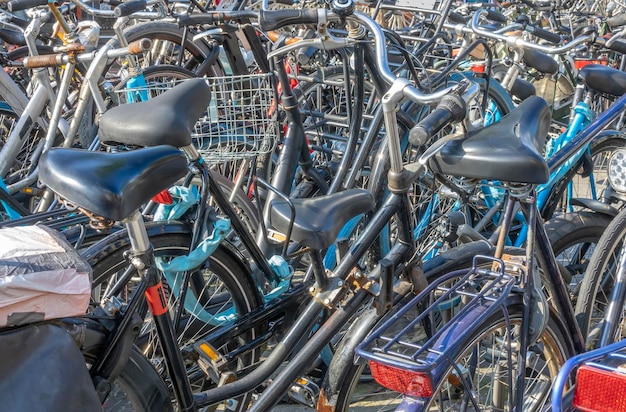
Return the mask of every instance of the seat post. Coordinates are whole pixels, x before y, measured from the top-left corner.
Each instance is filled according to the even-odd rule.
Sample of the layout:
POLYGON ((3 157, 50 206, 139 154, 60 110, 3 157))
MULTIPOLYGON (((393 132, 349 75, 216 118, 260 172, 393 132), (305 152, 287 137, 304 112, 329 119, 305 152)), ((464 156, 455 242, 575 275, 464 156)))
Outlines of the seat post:
POLYGON ((136 210, 132 215, 125 219, 123 221, 127 229, 133 254, 142 254, 150 250, 151 246, 143 219, 142 215, 136 210))

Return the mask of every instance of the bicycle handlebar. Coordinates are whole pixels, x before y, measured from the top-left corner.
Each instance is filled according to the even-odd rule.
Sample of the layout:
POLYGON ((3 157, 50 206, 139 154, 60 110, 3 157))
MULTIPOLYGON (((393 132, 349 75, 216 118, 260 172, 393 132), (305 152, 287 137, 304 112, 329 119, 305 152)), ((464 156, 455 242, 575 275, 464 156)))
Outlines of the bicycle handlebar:
POLYGON ((261 29, 265 31, 274 30, 287 25, 298 24, 317 24, 325 18, 327 10, 321 9, 313 9, 306 8, 302 9, 293 9, 275 10, 271 11, 267 10, 260 10, 259 15, 259 24, 261 29))
POLYGON ((544 29, 532 25, 528 25, 527 28, 530 33, 537 37, 547 41, 554 44, 559 44, 562 40, 561 36, 557 34, 544 29))
MULTIPOLYGON (((30 56, 23 59, 23 67, 30 68, 57 67, 72 62, 81 62, 93 60, 97 53, 97 51, 78 54, 73 56, 67 53, 60 53, 34 56, 30 56)), ((152 43, 151 39, 143 38, 129 44, 128 47, 113 49, 107 51, 107 58, 116 58, 124 56, 140 54, 150 50, 152 43)))
POLYGON ((459 94, 453 93, 443 97, 435 109, 411 129, 409 135, 409 140, 412 145, 419 146, 425 145, 431 137, 444 128, 446 125, 462 121, 466 115, 467 107, 465 100, 459 94))
POLYGON ((14 12, 28 9, 40 6, 44 6, 48 4, 48 0, 12 0, 7 3, 7 8, 10 12, 14 12))
POLYGON ((114 9, 113 13, 116 18, 125 17, 137 12, 144 10, 147 6, 147 0, 131 0, 118 5, 114 9))
POLYGON ((483 29, 479 24, 479 19, 486 14, 486 10, 479 10, 474 15, 471 22, 471 28, 473 32, 481 36, 501 41, 512 47, 538 50, 548 54, 557 54, 566 52, 573 49, 580 44, 594 40, 594 37, 589 35, 579 37, 564 45, 555 47, 542 45, 526 41, 518 37, 509 37, 483 29))
MULTIPOLYGON (((91 7, 80 0, 69 0, 88 14, 97 17, 113 19, 131 15, 139 19, 144 19, 153 20, 165 17, 166 6, 164 0, 135 0, 124 3, 118 4, 115 9, 109 10, 99 9, 91 7), (147 7, 152 5, 158 5, 160 10, 159 12, 142 11, 147 7), (133 10, 127 14, 116 15, 116 11, 118 7, 122 7, 120 13, 125 13, 130 7, 133 10), (141 8, 136 8, 141 2, 145 2, 145 5, 141 8), (127 4, 129 6, 123 6, 127 4)), ((112 5, 115 2, 109 1, 112 5)), ((21 0, 13 0, 16 1, 23 1, 21 0)))
POLYGON ((236 21, 246 19, 255 19, 259 17, 259 13, 255 11, 245 10, 240 11, 214 11, 206 13, 190 15, 181 15, 177 16, 177 22, 179 27, 183 27, 197 25, 210 25, 221 24, 230 21, 236 21))

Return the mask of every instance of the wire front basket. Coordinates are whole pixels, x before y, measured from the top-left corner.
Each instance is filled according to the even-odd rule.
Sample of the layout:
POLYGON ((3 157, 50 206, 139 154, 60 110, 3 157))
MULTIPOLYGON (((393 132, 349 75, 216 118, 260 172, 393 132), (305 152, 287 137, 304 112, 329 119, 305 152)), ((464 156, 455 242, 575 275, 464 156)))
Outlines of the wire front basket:
MULTIPOLYGON (((205 161, 213 163, 251 158, 272 151, 278 136, 277 111, 277 100, 271 74, 262 73, 239 76, 211 77, 206 79, 211 89, 211 101, 207 110, 195 125, 192 138, 198 150, 205 161)), ((150 82, 146 87, 126 88, 118 91, 120 101, 125 102, 141 101, 162 93, 184 80, 150 82)))

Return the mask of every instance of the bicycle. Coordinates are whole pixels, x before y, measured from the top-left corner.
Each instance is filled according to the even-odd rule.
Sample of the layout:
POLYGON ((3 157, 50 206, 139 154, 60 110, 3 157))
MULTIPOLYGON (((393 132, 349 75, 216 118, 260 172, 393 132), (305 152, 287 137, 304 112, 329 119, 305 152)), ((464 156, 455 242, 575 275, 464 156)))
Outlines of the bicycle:
MULTIPOLYGON (((585 344, 543 227, 539 219, 533 190, 527 186, 511 185, 503 228, 500 232, 496 258, 487 258, 487 269, 476 262, 472 270, 454 272, 427 287, 372 334, 356 353, 374 362, 381 372, 399 369, 428 383, 412 392, 408 386, 393 388, 407 394, 402 405, 413 410, 423 410, 431 402, 442 402, 446 399, 456 407, 477 408, 485 402, 500 408, 526 410, 531 407, 527 402, 536 402, 535 407, 539 407, 548 400, 551 379, 565 359, 585 350, 585 344), (521 202, 532 236, 527 240, 525 258, 504 255, 504 236, 516 202, 521 202), (478 372, 486 370, 502 374, 509 383, 493 381, 494 397, 478 390, 478 372), (395 323, 419 303, 423 309, 407 323, 395 323), (425 331, 427 339, 416 342, 409 337, 401 338, 409 332, 419 337, 419 330, 425 331), (493 355, 485 356, 480 347, 482 342, 495 345, 487 350, 493 355), (530 311, 528 304, 532 302, 540 306, 539 313, 530 311), (543 360, 540 353, 544 350, 553 352, 543 360), (450 394, 456 390, 460 391, 455 403, 450 394), (542 288, 546 290, 550 300, 547 306, 542 288), (526 359, 537 359, 537 364, 526 363, 526 359), (544 340, 536 341, 542 333, 547 333, 544 340), (544 372, 543 366, 550 366, 550 372, 544 372), (506 272, 507 264, 514 272, 506 272), (556 363, 545 363, 552 358, 556 363), (552 306, 558 308, 558 317, 552 306)), ((537 184, 547 177, 548 170, 554 170, 621 115, 626 103, 626 97, 622 96, 569 143, 539 169, 545 171, 546 177, 537 179, 538 167, 534 168, 531 176, 537 184)), ((429 165, 452 174, 466 174, 470 171, 475 178, 487 177, 480 169, 472 165, 472 160, 451 162, 444 149, 429 165)), ((448 156, 454 156, 464 143, 463 139, 447 144, 448 156)), ((535 129, 526 136, 537 141, 537 150, 541 150, 543 133, 535 129)), ((489 143, 488 127, 478 133, 477 145, 489 143)), ((546 114, 543 125, 546 131, 549 118, 546 114)), ((494 173, 491 179, 506 180, 494 173)))

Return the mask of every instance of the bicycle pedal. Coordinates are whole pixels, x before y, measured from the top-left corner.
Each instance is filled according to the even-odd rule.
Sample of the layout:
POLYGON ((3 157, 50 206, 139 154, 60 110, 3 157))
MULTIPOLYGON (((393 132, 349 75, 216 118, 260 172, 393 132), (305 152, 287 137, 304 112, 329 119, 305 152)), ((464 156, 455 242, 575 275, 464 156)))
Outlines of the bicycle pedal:
POLYGON ((320 390, 319 386, 309 379, 304 377, 301 377, 292 385, 288 392, 289 398, 293 401, 309 407, 313 408, 317 405, 317 401, 319 396, 320 390))
POLYGON ((197 362, 200 368, 209 379, 216 383, 221 384, 224 379, 226 379, 225 383, 227 383, 229 378, 227 377, 228 373, 222 371, 223 366, 227 363, 226 359, 216 350, 212 346, 205 342, 195 344, 194 347, 199 356, 197 362))

